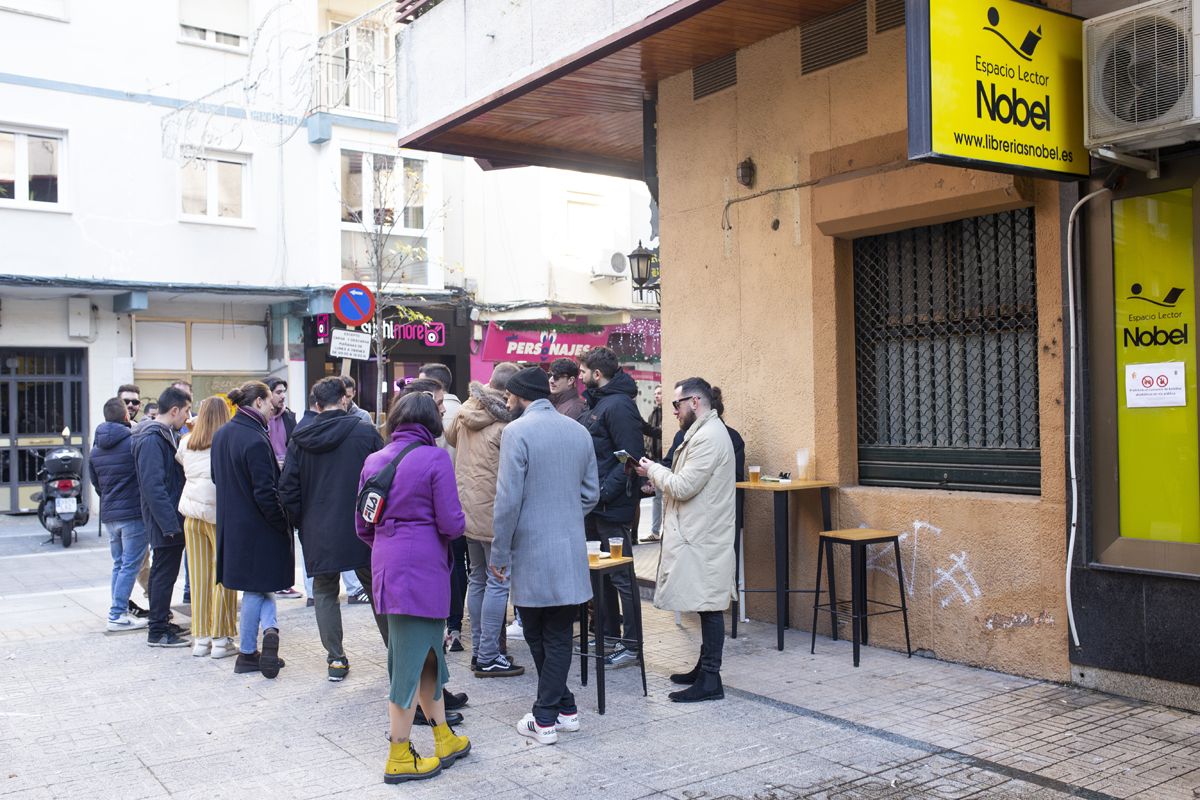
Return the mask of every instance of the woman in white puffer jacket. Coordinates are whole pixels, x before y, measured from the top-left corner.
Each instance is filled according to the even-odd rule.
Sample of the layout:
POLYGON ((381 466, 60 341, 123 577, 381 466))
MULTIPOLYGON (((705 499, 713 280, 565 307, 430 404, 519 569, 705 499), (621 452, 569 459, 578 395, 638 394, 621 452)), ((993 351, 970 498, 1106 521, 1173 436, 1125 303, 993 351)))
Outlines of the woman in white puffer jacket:
POLYGON ((237 654, 237 592, 216 584, 216 489, 211 477, 210 457, 213 434, 232 417, 224 398, 215 396, 203 400, 191 432, 180 441, 175 458, 184 468, 185 482, 177 509, 184 517, 184 531, 191 582, 193 655, 199 657, 223 658, 237 654))

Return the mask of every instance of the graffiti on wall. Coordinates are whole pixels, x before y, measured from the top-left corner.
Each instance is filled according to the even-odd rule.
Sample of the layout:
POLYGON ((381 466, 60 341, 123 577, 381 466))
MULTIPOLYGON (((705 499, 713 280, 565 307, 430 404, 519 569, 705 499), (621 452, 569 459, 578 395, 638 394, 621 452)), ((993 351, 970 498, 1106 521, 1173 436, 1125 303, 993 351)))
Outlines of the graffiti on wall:
MULTIPOLYGON (((932 581, 929 589, 937 595, 941 607, 945 608, 957 602, 968 605, 982 596, 982 592, 969 566, 967 552, 950 553, 946 565, 935 568, 932 581)), ((931 560, 930 552, 943 530, 926 521, 914 520, 911 529, 898 535, 904 576, 904 588, 909 597, 915 596, 918 568, 922 555, 931 560)), ((874 545, 869 548, 867 558, 867 569, 885 574, 893 579, 897 578, 893 547, 889 545, 874 545)))

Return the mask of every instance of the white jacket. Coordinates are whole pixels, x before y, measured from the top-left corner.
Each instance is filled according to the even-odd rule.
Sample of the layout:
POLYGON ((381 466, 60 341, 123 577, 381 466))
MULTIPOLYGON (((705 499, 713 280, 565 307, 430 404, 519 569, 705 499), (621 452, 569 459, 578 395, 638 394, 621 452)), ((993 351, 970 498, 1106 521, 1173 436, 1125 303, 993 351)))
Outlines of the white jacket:
POLYGON ((177 510, 184 516, 216 524, 216 489, 211 476, 210 456, 211 449, 199 451, 188 449, 190 434, 182 439, 176 452, 176 460, 182 465, 185 476, 185 482, 177 510))
POLYGON ((674 458, 673 469, 656 463, 649 468, 648 477, 663 494, 663 519, 661 553, 654 602, 657 608, 676 611, 722 611, 728 608, 735 592, 735 565, 734 542, 736 522, 735 456, 729 433, 715 411, 711 411, 691 426, 674 458))

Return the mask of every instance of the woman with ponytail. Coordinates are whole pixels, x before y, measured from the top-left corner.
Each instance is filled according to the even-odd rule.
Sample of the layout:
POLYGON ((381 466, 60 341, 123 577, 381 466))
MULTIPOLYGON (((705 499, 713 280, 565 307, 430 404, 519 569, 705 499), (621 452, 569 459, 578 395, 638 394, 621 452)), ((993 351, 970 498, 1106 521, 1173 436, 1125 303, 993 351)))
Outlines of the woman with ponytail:
POLYGON ((238 408, 232 419, 214 434, 211 457, 212 477, 216 487, 217 581, 229 589, 243 591, 239 651, 234 673, 260 672, 265 677, 274 679, 285 662, 278 657, 279 643, 274 592, 292 585, 295 570, 291 528, 278 495, 279 468, 269 439, 267 425, 273 410, 268 387, 260 381, 250 381, 228 393, 228 400, 238 408), (261 652, 258 646, 260 628, 262 632, 261 652))

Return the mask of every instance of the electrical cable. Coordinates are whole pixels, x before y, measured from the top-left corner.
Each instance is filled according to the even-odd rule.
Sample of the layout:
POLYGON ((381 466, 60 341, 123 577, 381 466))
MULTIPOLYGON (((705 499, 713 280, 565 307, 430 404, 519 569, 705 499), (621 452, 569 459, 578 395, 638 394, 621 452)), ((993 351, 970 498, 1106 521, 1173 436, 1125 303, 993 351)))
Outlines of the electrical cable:
POLYGON ((1071 514, 1065 576, 1065 591, 1069 630, 1074 646, 1079 649, 1080 643, 1074 616, 1071 588, 1071 578, 1078 524, 1079 506, 1077 439, 1078 349, 1078 333, 1076 328, 1075 265, 1075 228, 1077 215, 1087 203, 1098 197, 1113 193, 1106 180, 1106 186, 1081 198, 1071 210, 1068 221, 1067 238, 1067 267, 1068 323, 1070 339, 1069 356, 1069 487, 1071 514))

